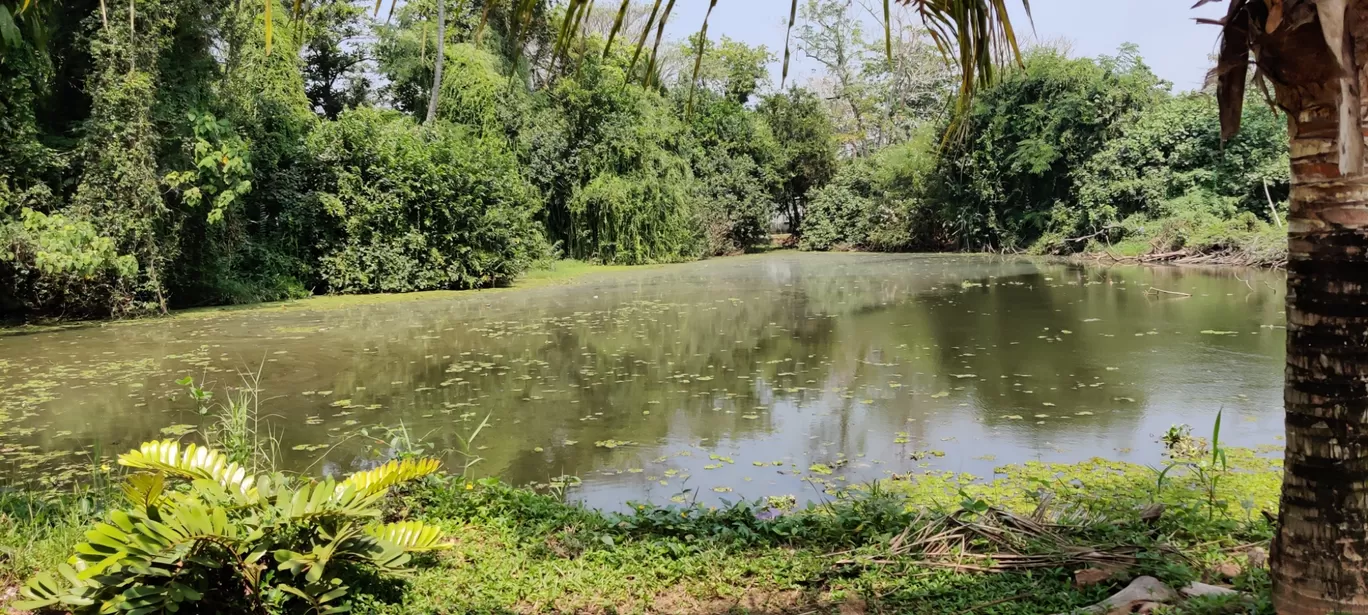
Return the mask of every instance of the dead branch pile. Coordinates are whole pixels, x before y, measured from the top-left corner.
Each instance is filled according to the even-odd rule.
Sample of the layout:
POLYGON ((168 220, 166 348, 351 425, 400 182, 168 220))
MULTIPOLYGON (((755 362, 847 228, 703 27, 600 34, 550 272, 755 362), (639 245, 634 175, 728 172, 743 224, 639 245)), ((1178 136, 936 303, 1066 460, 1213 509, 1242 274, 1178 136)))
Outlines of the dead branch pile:
POLYGON ((1107 250, 1080 255, 1074 258, 1101 263, 1185 265, 1238 266, 1280 268, 1286 268, 1286 255, 1271 256, 1250 251, 1232 249, 1204 252, 1198 251, 1194 252, 1185 249, 1159 253, 1149 253, 1136 256, 1118 256, 1107 250))
MULTIPOLYGON (((1083 527, 1075 523, 1061 523, 1059 514, 1052 515, 1046 501, 1033 513, 1026 517, 995 507, 978 514, 961 511, 951 514, 925 512, 890 542, 885 555, 866 558, 863 563, 882 564, 913 562, 922 566, 974 572, 1004 572, 1031 569, 1065 567, 1069 568, 1090 567, 1109 569, 1125 569, 1137 564, 1142 547, 1126 545, 1104 547, 1076 543, 1068 537, 1083 527)), ((837 564, 856 564, 859 560, 845 559, 837 564)), ((1175 550, 1164 548, 1164 552, 1184 557, 1175 550)), ((1108 522, 1102 519, 1094 519, 1088 522, 1108 522)))

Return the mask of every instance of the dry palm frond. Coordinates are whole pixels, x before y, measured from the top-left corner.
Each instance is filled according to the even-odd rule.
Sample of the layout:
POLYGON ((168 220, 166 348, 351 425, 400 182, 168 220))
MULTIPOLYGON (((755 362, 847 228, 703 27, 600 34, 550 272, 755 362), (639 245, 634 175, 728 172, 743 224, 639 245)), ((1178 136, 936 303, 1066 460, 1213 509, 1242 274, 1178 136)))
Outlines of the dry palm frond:
MULTIPOLYGON (((939 50, 947 60, 954 60, 961 72, 960 95, 960 108, 965 108, 975 90, 992 82, 996 66, 1008 57, 1020 65, 1021 56, 1015 30, 1004 0, 884 0, 885 14, 888 15, 889 3, 895 1, 909 7, 919 15, 939 50)), ((888 19, 884 20, 886 47, 891 59, 891 32, 888 19)), ((1029 0, 1021 0, 1028 19, 1031 17, 1029 0)))
POLYGON ((685 113, 686 117, 691 115, 693 101, 703 57, 707 43, 707 39, 708 21, 711 15, 713 8, 717 5, 717 0, 711 0, 700 31, 698 37, 698 52, 696 57, 690 84, 690 91, 685 113))
POLYGON ((998 508, 991 508, 979 515, 970 515, 964 511, 946 515, 921 514, 901 533, 891 540, 886 552, 872 563, 896 561, 900 558, 914 558, 922 565, 966 571, 993 572, 1066 566, 1095 566, 1128 567, 1137 563, 1140 547, 1128 545, 1104 547, 1074 543, 1067 536, 1081 527, 1106 520, 1082 516, 1075 510, 1053 511, 1048 498, 1030 515, 1020 515, 998 508))

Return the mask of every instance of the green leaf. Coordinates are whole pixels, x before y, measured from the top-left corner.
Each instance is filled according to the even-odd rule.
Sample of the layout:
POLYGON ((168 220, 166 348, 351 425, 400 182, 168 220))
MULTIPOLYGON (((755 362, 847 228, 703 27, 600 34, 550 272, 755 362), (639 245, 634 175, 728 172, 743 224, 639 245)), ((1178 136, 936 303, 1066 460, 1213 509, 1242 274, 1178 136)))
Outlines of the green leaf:
POLYGON ((420 521, 406 521, 374 526, 367 528, 366 533, 373 537, 391 544, 406 552, 426 551, 446 548, 450 545, 439 544, 443 534, 441 529, 435 526, 425 524, 420 521))
POLYGON ((387 490, 391 486, 417 479, 435 472, 440 468, 440 461, 432 458, 393 460, 372 470, 355 473, 338 485, 338 489, 348 486, 353 487, 360 495, 369 495, 387 490))

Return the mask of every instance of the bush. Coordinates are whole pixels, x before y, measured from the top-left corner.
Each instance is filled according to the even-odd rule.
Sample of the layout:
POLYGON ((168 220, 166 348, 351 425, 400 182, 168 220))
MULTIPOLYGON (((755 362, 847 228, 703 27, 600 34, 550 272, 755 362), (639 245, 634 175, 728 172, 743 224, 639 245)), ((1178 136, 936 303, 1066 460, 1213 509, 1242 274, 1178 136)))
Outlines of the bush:
POLYGON ((0 300, 0 310, 7 312, 53 313, 76 317, 106 316, 119 313, 126 304, 138 271, 138 262, 133 256, 118 253, 113 240, 100 234, 90 222, 57 214, 47 215, 24 207, 18 219, 0 226, 0 286, 10 289, 0 300))
POLYGON ((694 165, 701 191, 701 212, 705 233, 706 252, 710 255, 720 255, 736 253, 767 242, 771 222, 775 209, 764 183, 756 178, 763 177, 763 170, 747 155, 723 155, 711 158, 703 157, 696 158, 694 165))
POLYGON ((845 162, 832 183, 814 191, 803 222, 800 247, 809 251, 846 248, 880 251, 908 250, 926 246, 938 247, 939 234, 932 211, 922 205, 926 202, 926 186, 936 160, 935 134, 924 127, 907 142, 889 147, 872 156, 845 162))
POLYGON ((13 605, 21 609, 60 607, 81 614, 174 612, 189 607, 191 612, 265 612, 267 605, 277 611, 323 615, 348 611, 343 576, 403 573, 413 553, 441 548, 441 530, 417 521, 379 523, 380 505, 394 486, 432 474, 440 465, 433 459, 393 461, 369 471, 359 472, 342 481, 292 479, 278 473, 256 477, 218 451, 166 440, 147 443, 118 457, 120 464, 141 472, 128 476, 121 487, 127 507, 109 512, 108 520, 85 533, 88 541, 77 545, 69 564, 58 565, 57 574, 38 573, 20 591, 25 599, 13 605))
POLYGON ((344 111, 337 121, 325 124, 311 136, 309 144, 325 175, 316 196, 330 223, 319 265, 319 276, 332 291, 343 293, 457 289, 506 284, 547 253, 545 241, 535 219, 538 207, 535 191, 517 169, 516 161, 499 137, 474 137, 465 128, 441 122, 430 130, 397 113, 371 109, 344 111))
POLYGON ((679 261, 697 257, 701 248, 694 200, 688 189, 689 180, 681 177, 688 169, 676 169, 674 177, 646 177, 642 174, 634 174, 626 177, 614 174, 599 175, 575 193, 568 205, 574 229, 572 254, 586 255, 584 248, 592 247, 592 254, 604 263, 637 264, 679 261))
POLYGON ((838 181, 814 191, 803 222, 799 247, 804 250, 824 250, 857 248, 864 244, 872 228, 875 206, 872 200, 856 193, 850 185, 838 181))

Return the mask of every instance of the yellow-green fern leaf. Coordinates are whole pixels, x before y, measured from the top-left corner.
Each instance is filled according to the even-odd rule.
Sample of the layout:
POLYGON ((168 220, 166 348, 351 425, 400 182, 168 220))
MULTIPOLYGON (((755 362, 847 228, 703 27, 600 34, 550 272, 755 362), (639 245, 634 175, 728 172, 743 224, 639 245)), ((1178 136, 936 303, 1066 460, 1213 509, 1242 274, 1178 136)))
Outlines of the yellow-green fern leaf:
POLYGON ((440 468, 440 461, 432 458, 394 460, 372 470, 355 473, 337 486, 339 490, 349 487, 354 488, 358 494, 369 495, 385 491, 390 487, 434 473, 440 468))
POLYGON ((182 448, 179 442, 172 440, 144 442, 140 448, 120 455, 118 462, 124 466, 168 474, 190 479, 206 479, 215 481, 227 489, 245 495, 251 493, 254 480, 240 464, 228 461, 227 457, 221 452, 191 443, 182 448))
POLYGON ((139 509, 144 510, 157 506, 162 500, 165 486, 165 475, 160 473, 143 473, 128 476, 121 488, 128 502, 139 509))
POLYGON ((406 521, 374 526, 367 528, 367 533, 374 538, 391 544, 406 552, 426 551, 449 548, 448 544, 439 543, 443 536, 442 530, 435 526, 425 524, 420 521, 406 521))

